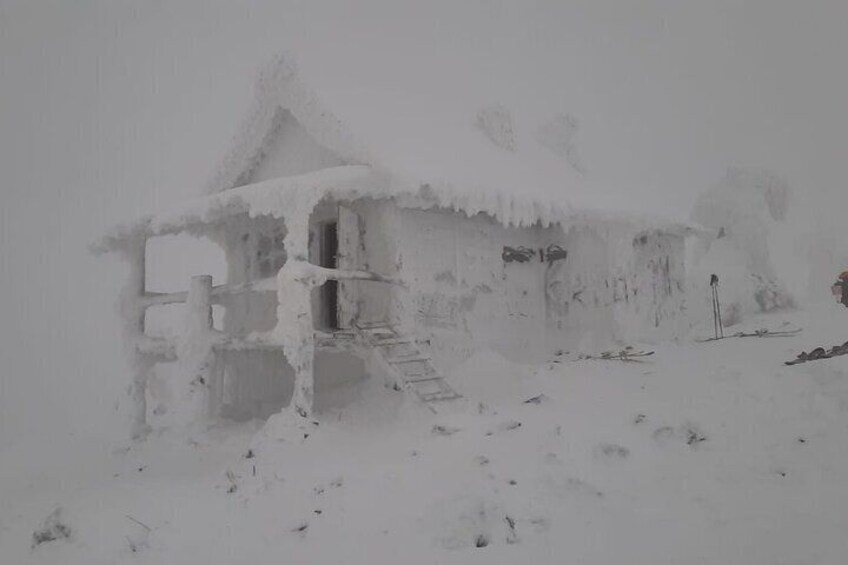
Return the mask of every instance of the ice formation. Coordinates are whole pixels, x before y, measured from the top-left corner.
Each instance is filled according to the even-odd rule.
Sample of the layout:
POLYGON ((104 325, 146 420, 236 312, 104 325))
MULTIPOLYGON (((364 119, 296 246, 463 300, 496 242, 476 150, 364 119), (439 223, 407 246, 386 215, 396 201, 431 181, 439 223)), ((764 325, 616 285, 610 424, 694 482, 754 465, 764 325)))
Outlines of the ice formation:
POLYGON ((707 297, 710 274, 718 274, 725 305, 724 310, 725 324, 732 325, 739 322, 742 318, 755 312, 766 312, 791 306, 794 302, 779 280, 772 259, 771 236, 786 216, 789 203, 790 191, 786 182, 768 172, 754 172, 732 167, 721 182, 701 195, 692 211, 692 220, 714 231, 711 236, 703 238, 693 253, 690 271, 691 287, 698 298, 707 297))

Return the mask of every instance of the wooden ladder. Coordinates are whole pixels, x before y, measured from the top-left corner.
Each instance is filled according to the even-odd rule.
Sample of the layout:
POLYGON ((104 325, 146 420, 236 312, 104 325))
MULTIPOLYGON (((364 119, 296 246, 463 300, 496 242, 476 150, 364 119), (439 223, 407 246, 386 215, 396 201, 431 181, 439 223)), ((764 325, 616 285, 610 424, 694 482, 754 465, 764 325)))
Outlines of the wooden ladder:
POLYGON ((411 393, 432 411, 436 412, 434 403, 462 398, 447 382, 443 375, 437 370, 429 357, 421 351, 414 339, 401 334, 391 325, 384 323, 356 324, 357 332, 366 344, 378 353, 391 369, 400 387, 411 393))

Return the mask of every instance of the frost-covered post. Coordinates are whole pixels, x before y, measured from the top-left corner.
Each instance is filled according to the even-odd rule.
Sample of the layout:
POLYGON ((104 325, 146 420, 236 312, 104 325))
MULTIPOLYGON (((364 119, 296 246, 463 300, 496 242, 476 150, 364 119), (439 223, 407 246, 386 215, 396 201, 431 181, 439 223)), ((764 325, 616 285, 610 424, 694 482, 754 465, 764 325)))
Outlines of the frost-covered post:
POLYGON ((140 236, 129 240, 120 248, 121 256, 127 261, 129 270, 127 279, 120 293, 119 310, 122 323, 122 331, 127 359, 132 375, 129 394, 132 405, 131 422, 131 438, 142 439, 148 432, 146 394, 147 382, 155 361, 151 357, 144 354, 139 350, 139 345, 145 334, 145 307, 141 300, 145 293, 145 261, 146 237, 140 236))
POLYGON ((211 298, 212 286, 212 277, 208 275, 192 276, 186 302, 185 330, 179 346, 179 360, 184 378, 188 379, 188 389, 184 392, 188 395, 185 415, 191 420, 199 420, 205 418, 209 412, 211 376, 214 362, 213 345, 213 327, 211 298))
POLYGON ((192 277, 187 299, 187 325, 186 329, 189 334, 203 335, 209 332, 212 328, 213 323, 212 316, 211 294, 212 290, 212 277, 209 275, 200 275, 192 277))
POLYGON ((298 416, 309 417, 313 410, 314 380, 313 368, 314 358, 314 331, 311 301, 313 282, 309 276, 308 263, 308 214, 295 215, 291 214, 286 217, 287 234, 284 242, 289 259, 277 275, 277 324, 274 332, 275 336, 282 344, 284 354, 295 373, 295 381, 291 407, 298 416))

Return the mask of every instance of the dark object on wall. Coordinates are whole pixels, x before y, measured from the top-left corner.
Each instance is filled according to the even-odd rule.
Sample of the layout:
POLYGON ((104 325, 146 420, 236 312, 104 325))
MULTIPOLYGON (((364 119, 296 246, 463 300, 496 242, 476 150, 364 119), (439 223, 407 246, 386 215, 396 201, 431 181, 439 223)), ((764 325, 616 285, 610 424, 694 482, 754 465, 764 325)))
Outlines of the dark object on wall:
POLYGON ((568 252, 560 246, 556 244, 551 244, 543 251, 540 250, 540 256, 541 260, 550 263, 567 258, 568 252))
POLYGON ((515 248, 504 246, 502 254, 502 258, 505 263, 517 262, 522 263, 528 262, 535 254, 535 250, 527 248, 522 246, 515 248))
MULTIPOLYGON (((516 248, 505 246, 502 253, 503 262, 508 263, 515 262, 524 263, 528 262, 536 255, 536 250, 521 246, 516 248)), ((559 260, 566 259, 568 254, 567 251, 557 244, 551 244, 544 248, 539 248, 538 252, 540 262, 545 262, 552 263, 559 260)))

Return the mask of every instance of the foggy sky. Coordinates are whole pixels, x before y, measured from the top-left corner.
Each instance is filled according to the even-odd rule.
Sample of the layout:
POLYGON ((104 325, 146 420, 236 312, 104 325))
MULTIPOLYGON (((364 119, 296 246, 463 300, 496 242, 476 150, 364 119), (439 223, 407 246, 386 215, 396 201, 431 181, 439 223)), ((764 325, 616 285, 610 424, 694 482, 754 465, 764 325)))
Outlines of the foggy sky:
MULTIPOLYGON (((129 1, 33 2, 0 0, 0 410, 0 444, 21 433, 47 433, 46 413, 51 423, 82 434, 101 429, 125 384, 113 307, 123 268, 115 260, 91 258, 84 248, 112 222, 196 195, 224 150, 251 96, 256 67, 284 48, 294 54, 318 85, 361 81, 380 89, 414 89, 440 78, 444 88, 480 89, 499 73, 538 85, 540 96, 560 96, 564 109, 582 121, 578 144, 592 176, 640 195, 661 195, 671 208, 687 213, 697 193, 719 180, 729 165, 771 170, 787 179, 802 200, 818 201, 834 215, 845 207, 844 166, 848 133, 848 75, 846 71, 848 2, 745 1, 425 2, 141 2, 129 1)), ((494 83, 492 98, 509 97, 509 85, 494 83)))

